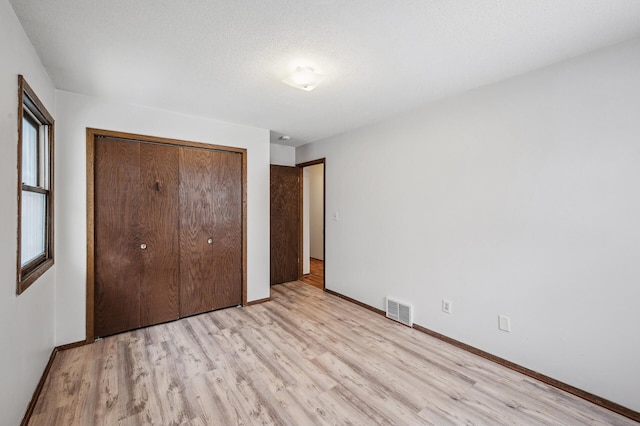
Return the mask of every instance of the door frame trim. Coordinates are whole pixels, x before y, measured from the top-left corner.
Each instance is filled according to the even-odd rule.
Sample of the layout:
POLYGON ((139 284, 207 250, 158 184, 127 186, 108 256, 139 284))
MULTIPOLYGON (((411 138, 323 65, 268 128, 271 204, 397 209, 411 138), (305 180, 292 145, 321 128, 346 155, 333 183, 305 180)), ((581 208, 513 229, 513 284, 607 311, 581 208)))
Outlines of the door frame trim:
POLYGON ((86 128, 86 180, 87 222, 87 259, 86 298, 86 342, 91 343, 95 340, 94 317, 95 273, 95 141, 96 137, 107 137, 139 142, 143 142, 217 151, 239 153, 242 157, 242 171, 241 175, 242 201, 242 306, 247 306, 247 150, 243 148, 231 147, 206 143, 188 141, 114 131, 91 128, 86 128))
POLYGON ((299 250, 298 261, 299 279, 303 279, 303 205, 304 191, 303 182, 304 178, 303 169, 306 167, 321 164, 323 165, 323 290, 326 290, 326 157, 297 164, 295 165, 300 169, 299 190, 300 197, 299 198, 299 250))

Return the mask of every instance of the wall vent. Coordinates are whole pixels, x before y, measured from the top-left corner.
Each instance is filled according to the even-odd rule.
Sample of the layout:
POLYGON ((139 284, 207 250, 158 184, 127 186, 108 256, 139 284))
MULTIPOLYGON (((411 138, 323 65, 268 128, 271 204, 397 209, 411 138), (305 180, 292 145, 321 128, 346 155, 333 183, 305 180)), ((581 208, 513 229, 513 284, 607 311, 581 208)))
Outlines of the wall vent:
POLYGON ((408 304, 391 298, 386 298, 386 317, 392 319, 408 326, 412 327, 413 323, 412 312, 412 306, 408 304))

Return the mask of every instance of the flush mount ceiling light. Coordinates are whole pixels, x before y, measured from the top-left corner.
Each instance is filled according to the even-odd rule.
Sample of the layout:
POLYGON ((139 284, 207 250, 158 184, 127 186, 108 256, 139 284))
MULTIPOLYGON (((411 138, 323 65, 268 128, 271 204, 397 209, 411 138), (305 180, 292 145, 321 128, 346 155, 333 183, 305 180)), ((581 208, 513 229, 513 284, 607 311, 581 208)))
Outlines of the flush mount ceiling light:
POLYGON ((287 84, 293 87, 306 91, 311 91, 317 87, 322 80, 324 76, 316 72, 313 68, 307 67, 300 67, 299 65, 291 75, 282 81, 287 84))

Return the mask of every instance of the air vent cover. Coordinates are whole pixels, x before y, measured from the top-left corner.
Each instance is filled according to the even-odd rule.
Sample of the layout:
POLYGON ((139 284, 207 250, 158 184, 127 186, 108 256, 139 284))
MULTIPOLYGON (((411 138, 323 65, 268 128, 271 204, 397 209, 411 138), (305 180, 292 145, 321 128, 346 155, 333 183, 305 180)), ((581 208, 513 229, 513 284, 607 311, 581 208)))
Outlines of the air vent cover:
POLYGON ((406 303, 391 298, 387 298, 386 309, 386 316, 389 318, 411 327, 413 323, 412 312, 412 306, 406 303))

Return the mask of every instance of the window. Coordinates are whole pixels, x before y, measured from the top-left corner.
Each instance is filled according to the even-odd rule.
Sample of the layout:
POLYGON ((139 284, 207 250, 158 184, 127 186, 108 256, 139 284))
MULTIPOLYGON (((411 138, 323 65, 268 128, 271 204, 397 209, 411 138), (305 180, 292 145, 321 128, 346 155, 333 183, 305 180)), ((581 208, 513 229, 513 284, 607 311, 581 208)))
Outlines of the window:
POLYGON ((17 267, 17 294, 21 293, 54 264, 53 247, 53 152, 54 120, 22 76, 19 77, 18 130, 18 202, 17 267))

